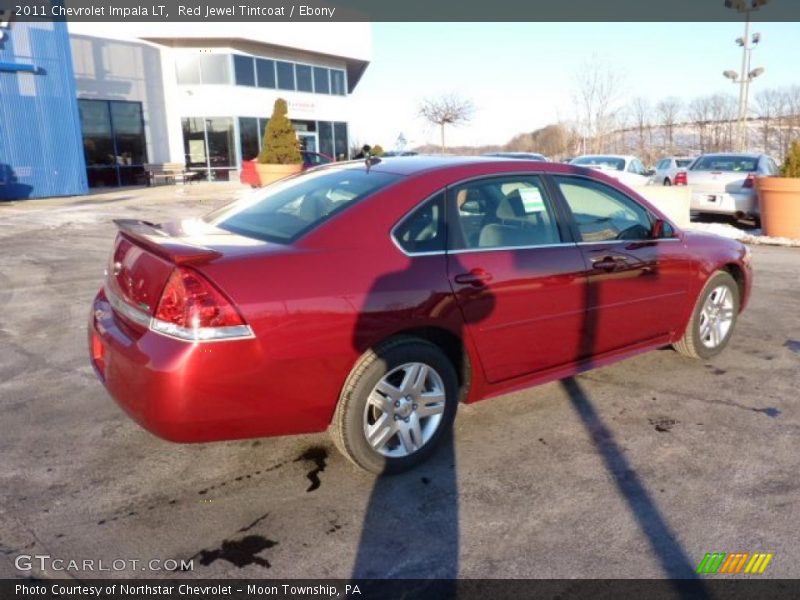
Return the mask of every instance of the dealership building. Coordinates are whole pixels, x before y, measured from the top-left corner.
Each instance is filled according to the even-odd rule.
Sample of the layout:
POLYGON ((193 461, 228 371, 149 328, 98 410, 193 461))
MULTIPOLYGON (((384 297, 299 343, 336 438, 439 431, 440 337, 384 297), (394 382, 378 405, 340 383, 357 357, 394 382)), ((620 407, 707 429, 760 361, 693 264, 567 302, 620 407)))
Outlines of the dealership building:
POLYGON ((94 187, 137 185, 145 182, 145 164, 178 164, 210 181, 224 181, 237 178, 242 161, 254 158, 260 150, 263 132, 277 97, 285 98, 301 147, 340 159, 349 157, 350 96, 370 62, 371 36, 369 24, 273 23, 36 23, 10 22, 3 28, 0 49, 0 199, 81 194, 94 187))

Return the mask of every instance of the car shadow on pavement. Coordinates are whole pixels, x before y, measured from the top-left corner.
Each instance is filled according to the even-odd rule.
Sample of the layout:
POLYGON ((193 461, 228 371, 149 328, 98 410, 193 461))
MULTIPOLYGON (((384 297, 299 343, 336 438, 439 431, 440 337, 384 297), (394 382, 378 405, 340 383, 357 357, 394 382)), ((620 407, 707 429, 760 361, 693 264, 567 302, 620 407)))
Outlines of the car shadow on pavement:
MULTIPOLYGON (((418 579, 420 589, 411 590, 404 586, 403 591, 427 597, 452 598, 456 596, 456 581, 459 571, 459 499, 454 434, 448 431, 430 459, 420 466, 402 474, 378 476, 370 495, 352 573, 352 579, 418 579)), ((397 290, 416 290, 417 299, 422 299, 420 306, 411 301, 403 312, 408 313, 396 323, 399 329, 406 323, 432 313, 451 325, 450 333, 463 340, 464 319, 447 282, 432 283, 427 291, 424 284, 431 281, 431 273, 440 273, 446 269, 455 274, 469 271, 456 258, 443 255, 411 258, 404 269, 389 273, 374 282, 365 298, 353 336, 353 345, 361 352, 375 348, 370 340, 387 320, 398 317, 397 290)), ((495 300, 490 290, 480 285, 460 291, 474 303, 470 322, 479 322, 492 314, 495 300)), ((465 349, 447 353, 461 381, 468 381, 469 364, 465 349)), ((459 394, 464 398, 466 390, 462 387, 459 394)))
MULTIPOLYGON (((575 377, 569 377, 560 382, 597 452, 600 456, 620 495, 645 536, 665 575, 671 580, 675 592, 682 598, 705 598, 710 597, 702 581, 695 571, 692 561, 678 541, 677 537, 616 440, 613 433, 599 414, 589 394, 575 377)), ((579 352, 582 357, 592 357, 597 343, 600 314, 594 308, 602 304, 602 281, 589 272, 584 289, 584 313, 579 352)), ((646 273, 648 277, 659 277, 658 267, 646 273)), ((591 358, 589 358, 585 368, 592 368, 591 358)))

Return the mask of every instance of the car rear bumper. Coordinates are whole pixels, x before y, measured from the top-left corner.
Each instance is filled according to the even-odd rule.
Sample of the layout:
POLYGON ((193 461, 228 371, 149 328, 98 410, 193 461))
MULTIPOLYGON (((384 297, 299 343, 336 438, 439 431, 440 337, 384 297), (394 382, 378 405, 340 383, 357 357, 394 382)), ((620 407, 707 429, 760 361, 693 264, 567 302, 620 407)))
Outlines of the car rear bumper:
POLYGON ((733 215, 738 214, 755 215, 759 214, 757 199, 755 192, 733 193, 709 191, 693 191, 691 198, 691 210, 699 212, 710 213, 728 214, 733 215))
POLYGON ((95 372, 113 398, 133 420, 157 436, 175 442, 200 442, 258 437, 319 431, 327 427, 330 415, 293 402, 286 402, 277 394, 280 386, 270 385, 270 370, 258 340, 249 339, 233 341, 192 343, 175 339, 150 331, 139 333, 120 324, 102 290, 95 299, 90 316, 88 331, 89 351, 95 372))

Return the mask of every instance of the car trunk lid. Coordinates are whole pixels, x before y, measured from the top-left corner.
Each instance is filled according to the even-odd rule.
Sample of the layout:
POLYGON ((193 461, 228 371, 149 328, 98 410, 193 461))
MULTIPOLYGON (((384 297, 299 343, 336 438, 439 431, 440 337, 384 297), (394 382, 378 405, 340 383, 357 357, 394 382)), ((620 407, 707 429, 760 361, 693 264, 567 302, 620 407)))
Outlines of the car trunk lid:
POLYGON ((119 230, 107 269, 106 290, 116 315, 140 328, 147 328, 150 318, 154 316, 164 288, 176 267, 189 266, 196 268, 215 260, 247 250, 255 246, 266 246, 267 244, 216 228, 198 219, 193 219, 158 225, 140 220, 115 220, 119 230))
POLYGON ((714 171, 697 171, 689 170, 687 173, 688 184, 693 187, 693 192, 708 193, 713 193, 736 192, 741 191, 748 177, 749 172, 714 171))

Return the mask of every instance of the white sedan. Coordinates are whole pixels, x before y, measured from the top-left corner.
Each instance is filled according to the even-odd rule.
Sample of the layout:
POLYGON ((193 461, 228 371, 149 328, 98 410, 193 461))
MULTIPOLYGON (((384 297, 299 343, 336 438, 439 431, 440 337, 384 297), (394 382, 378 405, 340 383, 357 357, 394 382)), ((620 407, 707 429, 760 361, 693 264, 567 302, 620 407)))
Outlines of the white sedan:
POLYGON ((648 185, 652 173, 646 170, 641 160, 634 156, 628 155, 583 155, 572 160, 569 164, 600 170, 609 176, 618 180, 624 184, 632 187, 648 185))

